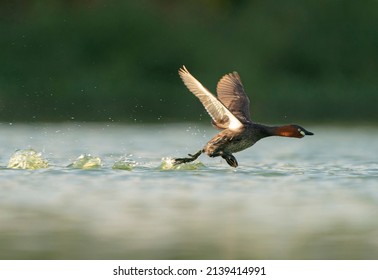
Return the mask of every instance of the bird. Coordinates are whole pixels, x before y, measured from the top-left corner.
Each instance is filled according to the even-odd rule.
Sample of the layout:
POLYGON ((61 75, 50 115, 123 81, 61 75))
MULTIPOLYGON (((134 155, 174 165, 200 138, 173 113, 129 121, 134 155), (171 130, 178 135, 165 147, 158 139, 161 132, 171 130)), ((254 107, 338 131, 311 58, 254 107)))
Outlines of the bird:
POLYGON ((217 85, 217 98, 207 89, 187 70, 184 65, 179 69, 178 73, 186 87, 198 98, 212 119, 212 125, 221 131, 217 134, 200 150, 193 154, 188 154, 189 157, 181 158, 173 158, 173 165, 191 162, 197 159, 203 152, 210 157, 221 157, 232 167, 238 167, 238 162, 233 154, 246 149, 252 146, 261 139, 271 136, 280 136, 287 137, 302 138, 307 135, 313 135, 315 134, 296 124, 277 126, 270 126, 253 122, 250 117, 250 101, 246 93, 239 74, 235 71, 225 75, 220 79, 217 85))

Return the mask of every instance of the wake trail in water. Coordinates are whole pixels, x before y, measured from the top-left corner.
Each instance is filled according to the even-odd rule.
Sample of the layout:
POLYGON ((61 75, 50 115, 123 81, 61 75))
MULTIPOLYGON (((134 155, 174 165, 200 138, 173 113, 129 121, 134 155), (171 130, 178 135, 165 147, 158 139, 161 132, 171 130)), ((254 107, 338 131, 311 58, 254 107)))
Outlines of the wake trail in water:
MULTIPOLYGON (((41 152, 38 152, 33 149, 26 149, 22 150, 18 150, 10 157, 7 168, 12 169, 25 169, 30 170, 45 169, 52 166, 48 160, 44 158, 41 152)), ((101 158, 90 154, 81 154, 71 163, 64 167, 75 169, 100 169, 105 167, 101 158)), ((190 163, 175 165, 172 157, 166 157, 161 159, 161 164, 156 167, 151 167, 151 163, 147 164, 151 169, 156 170, 195 170, 204 168, 206 166, 198 160, 190 163)), ((142 167, 145 164, 139 163, 127 156, 123 156, 113 162, 110 168, 116 170, 123 170, 132 171, 138 166, 142 167)))

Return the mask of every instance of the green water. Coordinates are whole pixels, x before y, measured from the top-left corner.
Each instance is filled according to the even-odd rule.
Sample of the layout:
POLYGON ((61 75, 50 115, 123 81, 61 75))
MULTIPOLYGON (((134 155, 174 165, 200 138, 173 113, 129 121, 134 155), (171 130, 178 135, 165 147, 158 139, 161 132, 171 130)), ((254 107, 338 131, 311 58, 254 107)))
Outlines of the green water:
POLYGON ((209 126, 197 126, 192 124, 123 126, 111 124, 49 124, 27 125, 2 123, 0 129, 0 259, 217 259, 378 259, 378 127, 328 127, 305 125, 315 136, 300 139, 274 138, 264 139, 248 150, 236 154, 240 167, 233 169, 220 159, 212 159, 202 155, 196 163, 177 170, 164 170, 166 158, 183 156, 197 151, 217 131, 209 126), (28 170, 7 168, 8 161, 16 150, 31 148, 38 152, 49 163, 47 168, 28 170), (96 167, 84 169, 73 165, 82 155, 100 159, 96 167), (131 164, 126 168, 113 168, 123 163, 131 164))

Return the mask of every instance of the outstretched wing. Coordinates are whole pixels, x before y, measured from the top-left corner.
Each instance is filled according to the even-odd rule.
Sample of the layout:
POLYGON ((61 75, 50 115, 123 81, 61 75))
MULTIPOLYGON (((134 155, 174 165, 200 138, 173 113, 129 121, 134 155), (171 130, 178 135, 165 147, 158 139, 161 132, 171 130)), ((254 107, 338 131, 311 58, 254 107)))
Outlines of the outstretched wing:
POLYGON ((242 124, 226 107, 197 80, 191 75, 184 65, 178 72, 181 78, 186 86, 201 102, 213 120, 214 125, 220 128, 238 129, 238 128, 242 127, 242 124))
POLYGON ((243 123, 247 122, 251 122, 250 117, 250 102, 248 97, 245 92, 244 88, 239 75, 237 72, 232 72, 234 73, 227 74, 222 77, 218 83, 217 88, 217 92, 218 98, 236 118, 243 123))

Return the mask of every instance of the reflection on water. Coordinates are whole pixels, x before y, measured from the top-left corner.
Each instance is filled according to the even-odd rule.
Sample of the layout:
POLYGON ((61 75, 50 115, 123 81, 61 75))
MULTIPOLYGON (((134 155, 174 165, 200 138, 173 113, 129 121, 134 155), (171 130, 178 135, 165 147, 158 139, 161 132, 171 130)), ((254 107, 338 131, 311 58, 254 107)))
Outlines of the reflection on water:
POLYGON ((110 259, 120 258, 143 259, 220 259, 378 259, 378 177, 377 144, 378 129, 373 127, 359 128, 311 127, 316 136, 300 139, 273 138, 263 140, 247 151, 236 154, 240 167, 236 169, 230 168, 222 159, 212 159, 202 155, 194 165, 166 171, 167 158, 184 156, 199 149, 216 131, 209 127, 198 127, 188 124, 164 126, 133 126, 60 124, 26 126, 1 124, 0 144, 0 259, 110 259), (37 170, 14 170, 6 167, 9 159, 15 150, 31 148, 41 153, 49 162, 49 168, 37 170), (87 170, 70 167, 79 155, 97 155, 101 160, 101 167, 87 170), (117 163, 126 168, 113 168, 117 163))

